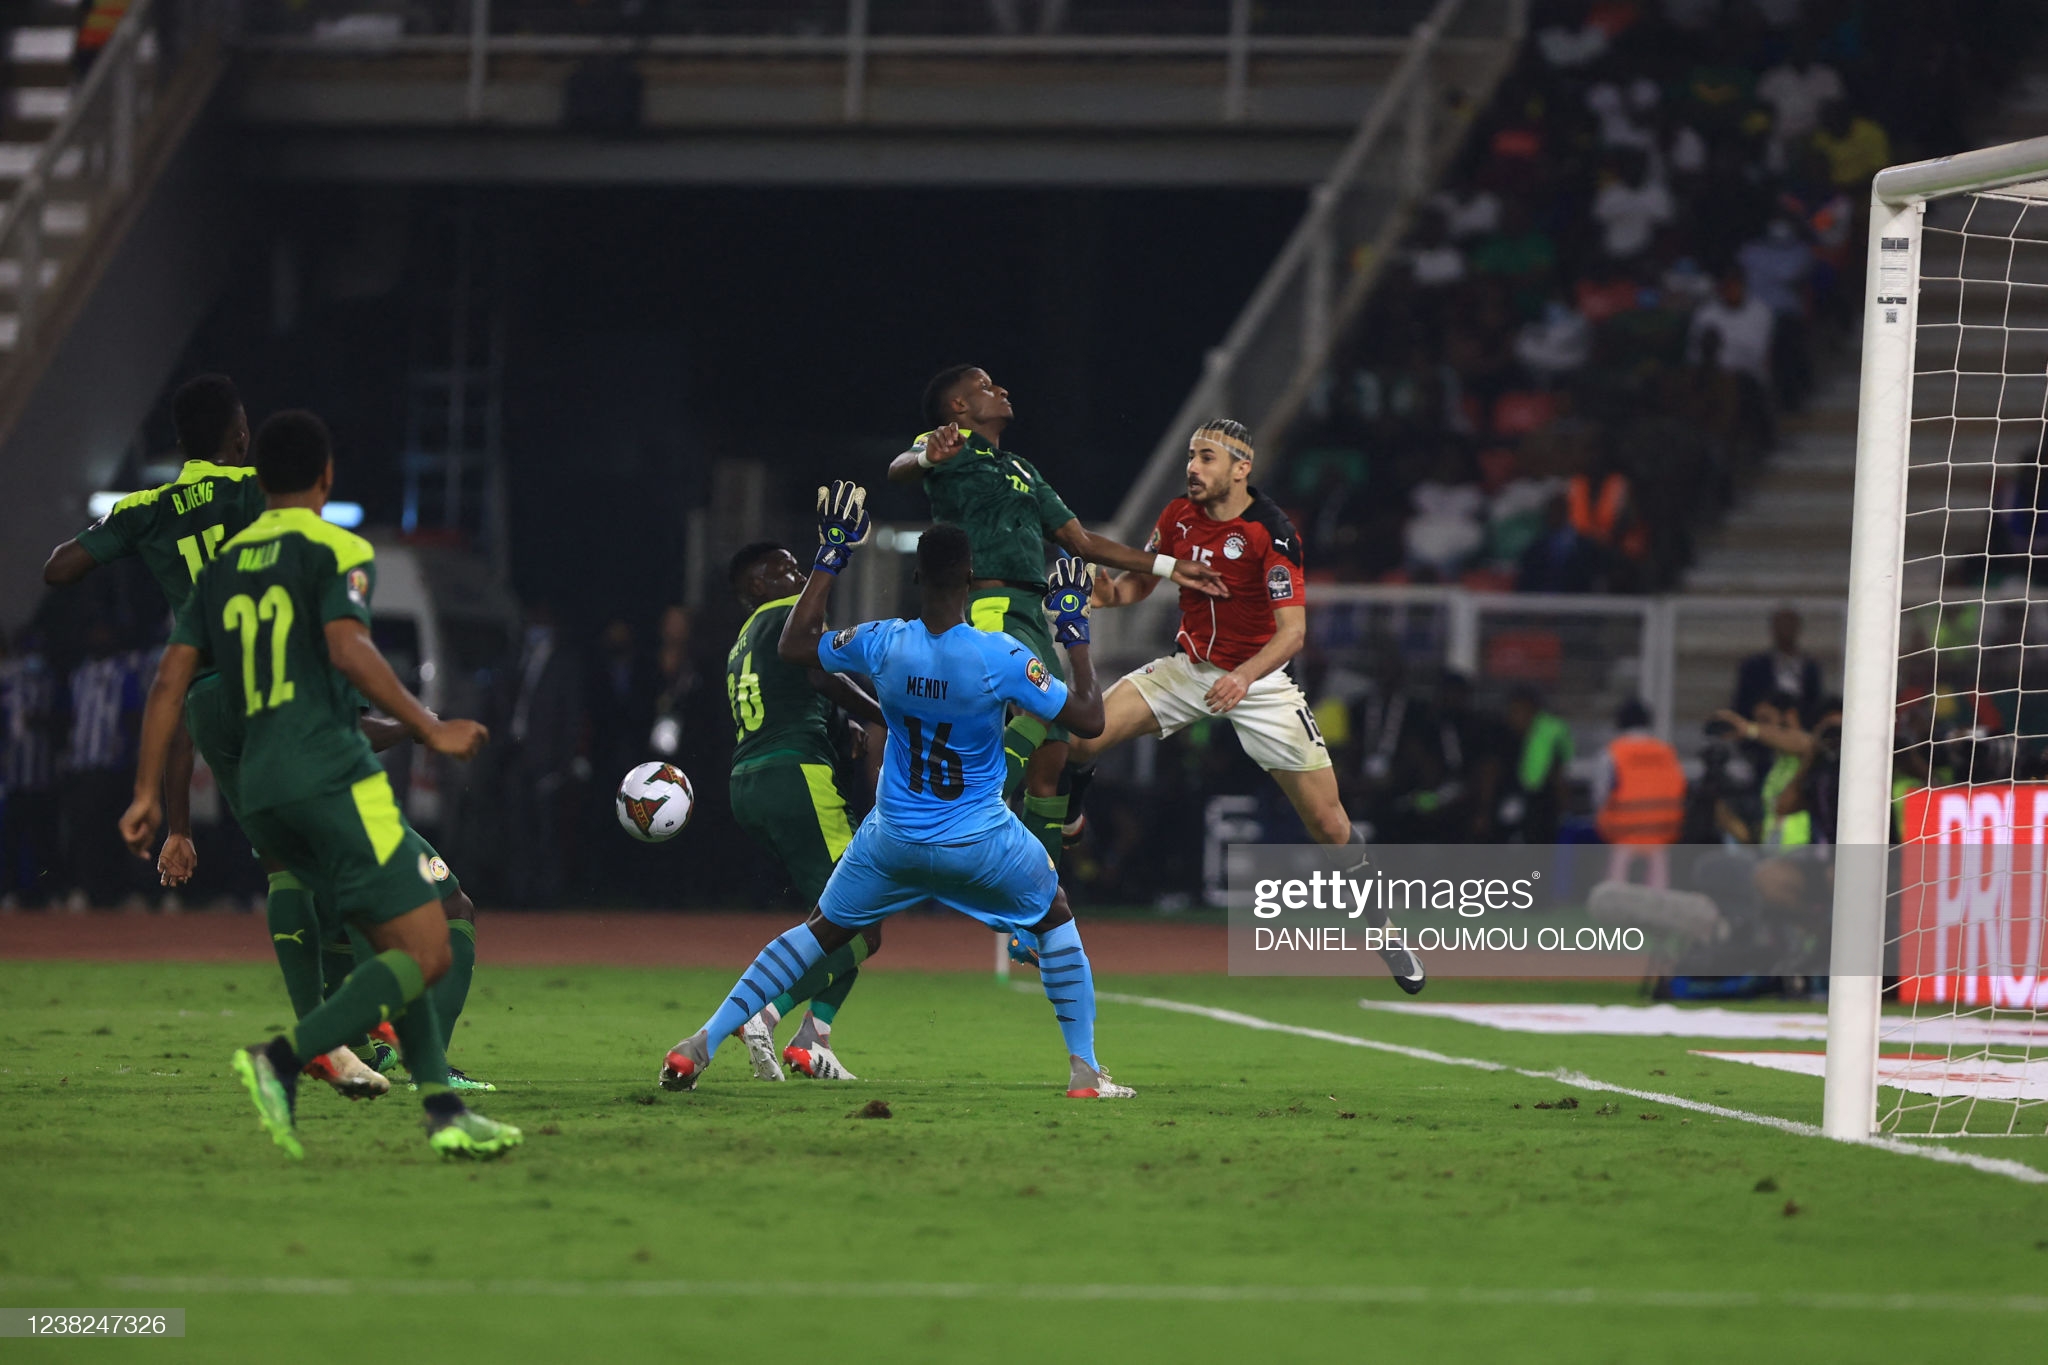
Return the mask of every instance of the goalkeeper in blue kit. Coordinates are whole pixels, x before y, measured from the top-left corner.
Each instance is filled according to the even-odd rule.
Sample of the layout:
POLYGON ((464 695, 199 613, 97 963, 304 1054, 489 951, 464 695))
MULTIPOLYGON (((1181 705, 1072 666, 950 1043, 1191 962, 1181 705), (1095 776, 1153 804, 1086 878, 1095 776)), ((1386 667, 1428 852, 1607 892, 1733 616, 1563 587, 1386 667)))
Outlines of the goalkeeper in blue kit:
POLYGON ((922 611, 913 619, 873 621, 825 635, 825 610, 836 577, 872 529, 863 488, 842 480, 819 490, 819 547, 815 568, 779 636, 781 658, 833 672, 867 674, 888 724, 888 737, 875 808, 853 836, 807 920, 769 943, 704 1026, 665 1054, 659 1082, 669 1090, 693 1090, 721 1042, 815 964, 884 918, 933 898, 1000 931, 1030 933, 1038 946, 1042 980, 1069 1055, 1067 1095, 1074 1098, 1126 1098, 1135 1092, 1112 1081, 1095 1056, 1092 970, 1050 856, 1003 800, 1003 731, 1010 705, 1085 737, 1101 733, 1104 712, 1088 651, 1090 579, 1080 559, 1062 558, 1050 576, 1045 602, 1068 658, 1069 682, 1061 682, 1033 652, 1005 633, 977 631, 966 619, 973 571, 970 541, 960 528, 941 524, 923 534, 916 552, 922 611))

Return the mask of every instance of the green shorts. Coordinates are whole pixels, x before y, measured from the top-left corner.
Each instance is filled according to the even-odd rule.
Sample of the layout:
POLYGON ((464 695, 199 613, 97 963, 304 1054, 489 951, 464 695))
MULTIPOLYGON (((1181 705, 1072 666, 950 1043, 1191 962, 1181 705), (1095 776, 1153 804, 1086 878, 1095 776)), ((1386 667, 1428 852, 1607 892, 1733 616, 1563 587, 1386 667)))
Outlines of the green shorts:
MULTIPOLYGON (((1064 658, 1052 640, 1043 607, 1043 594, 1015 588, 998 587, 974 590, 970 596, 969 621, 976 629, 988 632, 1005 632, 1032 651, 1056 677, 1065 682, 1064 658)), ((1070 732, 1063 727, 1047 722, 1046 742, 1067 742, 1070 732)))
POLYGON ((212 672, 195 679, 189 687, 185 704, 187 726, 199 755, 205 762, 230 813, 240 824, 238 783, 243 731, 242 718, 234 715, 220 674, 212 672))
POLYGON ((344 788, 246 814, 241 821, 253 844, 269 858, 283 863, 321 894, 331 897, 332 912, 343 921, 382 924, 442 897, 443 882, 436 879, 437 856, 400 813, 387 776, 381 770, 344 788))
POLYGON ((852 835, 847 809, 828 764, 790 762, 774 762, 732 773, 729 784, 730 805, 737 822, 781 864, 808 906, 815 906, 852 835))

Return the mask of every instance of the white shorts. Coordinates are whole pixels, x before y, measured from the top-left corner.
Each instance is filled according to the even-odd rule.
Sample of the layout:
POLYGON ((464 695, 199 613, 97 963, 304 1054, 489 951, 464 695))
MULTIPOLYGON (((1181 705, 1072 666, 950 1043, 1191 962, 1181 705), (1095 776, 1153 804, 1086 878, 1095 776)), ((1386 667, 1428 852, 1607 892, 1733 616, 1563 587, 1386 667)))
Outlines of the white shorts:
MULTIPOLYGON (((1283 668, 1255 681, 1239 704, 1221 717, 1231 723, 1246 754, 1265 771, 1312 771, 1332 766, 1327 747, 1302 691, 1283 668)), ((1175 653, 1148 664, 1124 676, 1147 702, 1163 736, 1170 736, 1198 720, 1215 718, 1205 701, 1208 691, 1228 670, 1175 653)))

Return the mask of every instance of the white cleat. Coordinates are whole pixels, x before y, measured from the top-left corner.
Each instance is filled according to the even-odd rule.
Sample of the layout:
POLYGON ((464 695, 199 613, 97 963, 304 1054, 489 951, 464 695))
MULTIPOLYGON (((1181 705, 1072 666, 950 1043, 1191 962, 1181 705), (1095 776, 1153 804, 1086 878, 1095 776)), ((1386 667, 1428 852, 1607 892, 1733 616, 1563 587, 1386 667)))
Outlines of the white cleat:
POLYGON ((740 1036, 747 1049, 753 1076, 758 1080, 779 1082, 787 1079, 777 1059, 772 1029, 761 1014, 757 1014, 742 1025, 740 1036))
POLYGON ((1133 1088, 1115 1083, 1107 1072, 1091 1065, 1081 1058, 1070 1056, 1070 1084, 1066 1093, 1068 1098, 1095 1099, 1099 1098, 1116 1099, 1134 1098, 1137 1093, 1133 1088))
POLYGON ((388 1078, 369 1067, 350 1048, 343 1046, 316 1058, 304 1067, 304 1073, 326 1081, 341 1095, 351 1100, 379 1097, 389 1092, 390 1086, 388 1078))
POLYGON ((783 1050, 783 1059, 793 1069, 813 1080, 854 1081, 860 1079, 843 1066, 824 1041, 814 1041, 806 1046, 791 1045, 783 1050))

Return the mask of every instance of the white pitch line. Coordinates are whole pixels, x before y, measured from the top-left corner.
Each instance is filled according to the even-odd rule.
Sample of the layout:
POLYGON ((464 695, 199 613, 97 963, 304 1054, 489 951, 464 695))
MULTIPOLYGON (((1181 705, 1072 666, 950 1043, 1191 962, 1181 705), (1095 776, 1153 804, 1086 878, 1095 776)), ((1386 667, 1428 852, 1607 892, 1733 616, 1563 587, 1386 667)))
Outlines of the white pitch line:
MULTIPOLYGON (((1824 1136, 1818 1125, 1713 1104, 1664 1093, 1616 1085, 1563 1069, 1539 1071, 1476 1058, 1463 1057, 1346 1034, 1281 1023, 1229 1010, 1154 997, 1097 992, 1097 1000, 1177 1012, 1262 1031, 1277 1032, 1407 1057, 1412 1059, 1487 1071, 1509 1072, 1533 1079, 1556 1081, 1573 1087, 1616 1094, 1764 1127, 1800 1137, 1824 1136)), ((2030 1184, 2048 1184, 2048 1171, 2018 1162, 1940 1146, 1875 1136, 1849 1143, 1964 1167, 2030 1184)))
POLYGON ((2048 1296, 1805 1291, 1687 1290, 1370 1285, 1034 1284, 955 1282, 397 1279, 193 1276, 159 1277, 111 1276, 93 1280, 0 1276, 0 1297, 81 1291, 173 1297, 196 1295, 303 1297, 478 1297, 631 1299, 714 1298, 797 1300, 804 1298, 1310 1304, 1516 1306, 1571 1308, 1728 1310, 1779 1308, 1851 1311, 2048 1314, 2048 1296))

